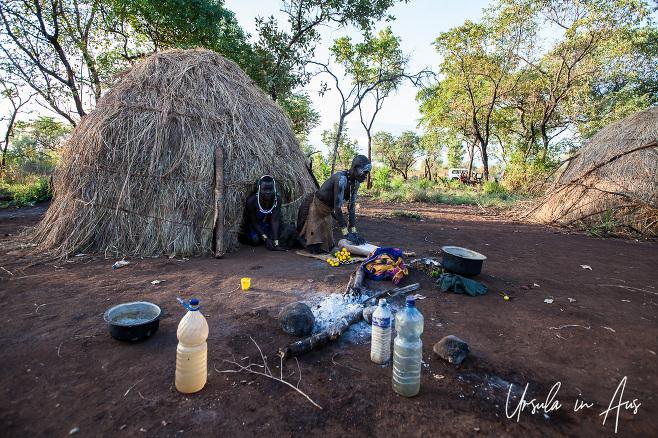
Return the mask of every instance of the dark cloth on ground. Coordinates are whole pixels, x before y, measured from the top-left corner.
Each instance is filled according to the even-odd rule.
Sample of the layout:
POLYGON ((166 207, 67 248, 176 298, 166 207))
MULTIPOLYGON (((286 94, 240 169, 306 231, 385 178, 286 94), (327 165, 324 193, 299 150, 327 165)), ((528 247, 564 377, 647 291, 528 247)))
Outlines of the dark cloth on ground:
POLYGON ((448 273, 443 273, 436 282, 440 287, 442 291, 446 292, 451 291, 462 294, 465 293, 471 296, 486 294, 488 290, 487 286, 470 279, 465 278, 456 274, 448 273))

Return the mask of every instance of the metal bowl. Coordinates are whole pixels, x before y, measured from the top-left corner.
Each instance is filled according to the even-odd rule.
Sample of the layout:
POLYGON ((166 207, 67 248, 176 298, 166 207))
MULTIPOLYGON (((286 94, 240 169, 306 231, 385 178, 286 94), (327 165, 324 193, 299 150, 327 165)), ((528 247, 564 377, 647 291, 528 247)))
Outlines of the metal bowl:
POLYGON ((442 246, 443 254, 441 264, 446 270, 460 275, 471 276, 479 274, 482 269, 483 261, 487 259, 487 257, 479 253, 469 249, 453 246, 442 246))
POLYGON ((163 310, 158 305, 148 302, 132 302, 118 305, 107 310, 104 315, 104 319, 109 325, 109 332, 112 337, 121 341, 134 342, 148 337, 154 334, 157 330, 159 326, 159 321, 163 314, 163 310))

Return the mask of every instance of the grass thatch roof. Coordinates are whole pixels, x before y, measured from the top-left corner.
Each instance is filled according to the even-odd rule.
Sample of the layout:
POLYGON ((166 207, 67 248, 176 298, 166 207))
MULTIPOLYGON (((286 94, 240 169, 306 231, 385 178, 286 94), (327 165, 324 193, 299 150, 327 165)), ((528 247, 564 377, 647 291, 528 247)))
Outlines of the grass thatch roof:
POLYGON ((570 161, 557 180, 544 196, 525 207, 519 216, 537 222, 562 225, 581 225, 595 231, 613 232, 628 231, 650 236, 658 236, 658 106, 637 113, 602 129, 584 145, 579 154, 570 161))
POLYGON ((224 246, 226 250, 235 250, 246 197, 255 189, 258 178, 264 174, 272 174, 286 205, 282 212, 284 220, 295 218, 300 197, 315 189, 305 158, 293 133, 288 115, 275 103, 233 62, 213 52, 200 50, 172 50, 155 54, 121 74, 93 111, 74 129, 64 150, 62 164, 55 177, 55 197, 44 219, 37 228, 35 238, 43 250, 52 250, 64 257, 76 252, 103 253, 113 257, 172 254, 208 254, 212 252, 215 203, 215 150, 220 147, 223 152, 224 246))

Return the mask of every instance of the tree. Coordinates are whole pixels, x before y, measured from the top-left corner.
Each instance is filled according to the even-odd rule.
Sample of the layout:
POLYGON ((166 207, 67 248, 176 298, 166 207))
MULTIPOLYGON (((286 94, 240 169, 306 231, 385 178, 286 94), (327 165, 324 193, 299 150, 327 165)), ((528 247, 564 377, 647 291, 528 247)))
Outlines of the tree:
POLYGON ((513 55, 514 46, 507 43, 515 37, 507 28, 473 23, 467 20, 463 25, 440 34, 435 43, 438 51, 444 58, 440 68, 445 77, 435 97, 445 101, 442 107, 450 106, 454 111, 447 116, 455 119, 447 125, 454 130, 458 125, 463 135, 472 138, 472 143, 477 145, 481 152, 484 170, 484 178, 488 181, 488 153, 487 148, 492 135, 492 122, 506 95, 514 90, 516 82, 511 75, 517 65, 517 61, 513 55))
MULTIPOLYGON (((348 115, 361 106, 364 99, 373 93, 390 91, 396 87, 404 77, 415 81, 419 80, 420 74, 413 77, 404 72, 408 60, 401 56, 399 49, 399 40, 389 32, 381 32, 379 38, 374 37, 366 31, 363 43, 352 45, 351 39, 347 37, 336 40, 330 50, 338 63, 342 65, 351 77, 350 91, 344 91, 337 75, 330 69, 328 65, 312 61, 312 63, 321 67, 322 71, 330 75, 334 80, 336 88, 341 97, 341 103, 339 109, 339 117, 338 128, 334 150, 334 161, 345 119, 348 115)), ((332 174, 335 167, 332 162, 332 174)))
MULTIPOLYGON (((400 38, 394 36, 388 26, 384 31, 380 31, 378 37, 366 38, 365 43, 370 47, 361 47, 358 43, 356 48, 352 48, 349 39, 345 39, 340 47, 341 54, 345 57, 341 62, 346 69, 346 72, 356 80, 361 79, 375 81, 378 76, 387 72, 393 73, 396 77, 391 81, 383 83, 371 91, 370 95, 365 97, 358 105, 360 121, 367 135, 367 157, 372 161, 372 128, 377 115, 383 106, 384 101, 393 91, 397 90, 403 78, 404 69, 409 59, 404 56, 400 47, 400 38), (371 100, 374 104, 370 114, 364 113, 364 107, 367 100, 371 100)), ((369 172, 367 183, 368 188, 372 187, 371 176, 369 172)))
POLYGON ((408 0, 292 0, 285 1, 281 10, 288 18, 289 31, 279 29, 279 23, 272 16, 268 18, 258 17, 256 22, 259 36, 255 49, 260 59, 259 64, 262 68, 261 72, 271 99, 276 100, 297 86, 307 83, 310 77, 305 69, 307 64, 314 56, 314 48, 322 41, 318 28, 323 25, 337 24, 339 28, 353 25, 365 31, 371 29, 374 23, 384 19, 394 19, 385 12, 398 1, 408 0))
MULTIPOLYGON (((550 160, 550 142, 569 128, 573 128, 597 113, 615 114, 615 107, 619 100, 613 96, 624 98, 627 93, 615 94, 625 87, 617 88, 614 77, 620 78, 637 69, 627 62, 636 59, 641 47, 649 48, 632 37, 645 32, 636 28, 647 16, 650 11, 645 4, 631 0, 622 0, 614 2, 569 0, 501 0, 490 19, 519 36, 514 55, 519 61, 518 83, 523 85, 507 104, 517 109, 519 130, 526 158, 537 154, 540 160, 550 160), (552 29, 560 31, 562 37, 548 50, 541 50, 534 44, 541 29, 552 29), (595 105, 597 94, 600 105, 595 105), (624 61, 625 54, 631 55, 624 61)), ((656 56, 641 56, 645 77, 655 77, 656 56)), ((634 110, 642 109, 637 104, 650 102, 646 97, 635 100, 634 110)), ((622 111, 623 115, 608 117, 609 122, 624 117, 635 111, 622 111)))
POLYGON ((582 138, 588 138, 595 134, 598 130, 607 125, 658 103, 658 29, 648 25, 641 28, 622 29, 599 51, 600 55, 601 74, 593 79, 583 100, 588 103, 582 102, 584 121, 576 126, 582 138))
MULTIPOLYGON (((328 148, 330 159, 333 155, 332 163, 333 163, 338 162, 338 166, 342 169, 349 169, 352 161, 355 156, 358 155, 358 141, 352 141, 347 135, 348 128, 344 125, 342 129, 343 132, 338 141, 338 147, 336 150, 335 147, 339 128, 338 124, 334 124, 333 129, 324 131, 322 135, 322 143, 328 148)), ((332 175, 334 169, 332 164, 331 173, 332 175)))
MULTIPOLYGON (((423 166, 424 178, 432 181, 432 174, 433 170, 438 169, 442 164, 441 154, 443 149, 443 131, 432 130, 421 137, 420 142, 420 149, 424 156, 423 166)), ((438 176, 435 171, 434 178, 438 176)))
POLYGON ((51 117, 41 117, 27 122, 17 121, 10 152, 15 165, 21 166, 25 172, 32 174, 48 174, 54 166, 57 157, 65 139, 71 129, 63 122, 58 121, 51 117))
POLYGON ((461 167, 464 159, 465 149, 462 143, 457 141, 454 141, 447 144, 447 155, 448 165, 453 168, 461 167))
POLYGON ((46 2, 39 0, 10 0, 0 4, 0 66, 4 76, 13 78, 17 84, 31 88, 37 94, 38 100, 74 125, 93 107, 114 74, 146 54, 166 48, 203 46, 219 52, 243 65, 250 65, 253 54, 246 42, 246 38, 230 13, 214 0, 180 0, 173 2, 122 0, 53 0, 46 2))
POLYGON ((394 136, 386 132, 380 131, 375 134, 373 138, 373 151, 376 157, 392 170, 396 171, 402 175, 403 179, 408 179, 408 172, 415 163, 420 153, 420 138, 412 131, 406 131, 396 139, 394 136))
POLYGON ((320 122, 320 115, 312 106, 311 98, 305 93, 298 94, 290 94, 279 100, 281 107, 287 112, 291 119, 294 132, 301 144, 305 143, 311 130, 318 126, 320 122))
POLYGON ((17 122, 18 115, 34 96, 33 94, 25 97, 20 94, 15 84, 12 84, 0 78, 0 84, 4 88, 0 91, 0 95, 10 102, 11 108, 7 116, 3 115, 0 119, 0 122, 6 122, 5 134, 2 143, 0 163, 0 176, 4 175, 6 168, 6 164, 7 152, 10 140, 14 133, 14 129, 17 122))

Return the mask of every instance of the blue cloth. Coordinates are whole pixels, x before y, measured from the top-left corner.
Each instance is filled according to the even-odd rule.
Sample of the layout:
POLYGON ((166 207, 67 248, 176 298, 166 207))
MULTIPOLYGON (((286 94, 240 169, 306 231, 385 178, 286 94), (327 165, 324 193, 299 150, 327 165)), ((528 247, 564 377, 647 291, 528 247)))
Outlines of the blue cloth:
MULTIPOLYGON (((271 219, 272 213, 263 213, 257 210, 256 217, 259 224, 262 228, 265 234, 271 237, 270 235, 271 227, 271 219)), ((250 224, 250 233, 252 240, 260 236, 254 229, 250 224)))

